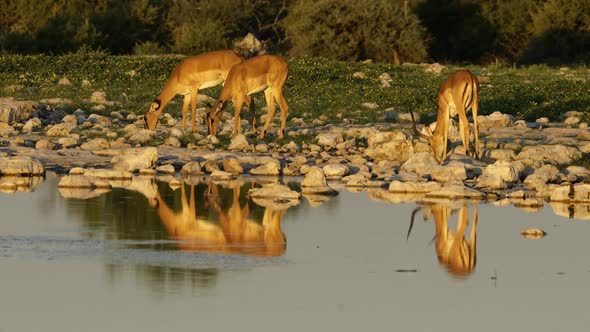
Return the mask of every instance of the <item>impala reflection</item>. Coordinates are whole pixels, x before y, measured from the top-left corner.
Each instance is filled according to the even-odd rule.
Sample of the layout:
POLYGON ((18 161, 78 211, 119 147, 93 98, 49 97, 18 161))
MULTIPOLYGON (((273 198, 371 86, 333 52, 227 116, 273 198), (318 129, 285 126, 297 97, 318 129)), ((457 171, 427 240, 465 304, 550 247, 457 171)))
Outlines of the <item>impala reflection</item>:
POLYGON ((240 203, 240 183, 230 184, 231 199, 229 204, 224 204, 222 198, 223 194, 227 194, 227 188, 223 188, 218 184, 210 183, 204 195, 195 195, 195 185, 182 185, 180 189, 180 197, 175 194, 176 203, 180 203, 180 210, 174 209, 174 204, 169 204, 158 190, 153 198, 148 198, 150 205, 155 211, 169 235, 178 242, 177 246, 184 251, 215 252, 231 254, 241 254, 259 256, 281 256, 285 254, 286 248, 286 241, 285 236, 281 229, 281 222, 286 210, 278 210, 266 207, 262 214, 253 212, 250 200, 240 203), (201 198, 204 202, 200 205, 205 207, 204 211, 197 211, 197 206, 201 198))
POLYGON ((451 275, 459 277, 465 277, 469 275, 474 271, 476 263, 476 231, 478 219, 478 209, 477 205, 473 205, 473 219, 470 232, 466 233, 470 223, 469 212, 469 206, 455 206, 436 203, 438 204, 426 205, 417 207, 412 213, 410 227, 408 231, 408 239, 411 232, 416 214, 424 210, 423 217, 425 221, 433 217, 435 224, 435 245, 437 257, 439 262, 451 275), (457 223, 455 228, 449 225, 450 217, 457 213, 457 223))

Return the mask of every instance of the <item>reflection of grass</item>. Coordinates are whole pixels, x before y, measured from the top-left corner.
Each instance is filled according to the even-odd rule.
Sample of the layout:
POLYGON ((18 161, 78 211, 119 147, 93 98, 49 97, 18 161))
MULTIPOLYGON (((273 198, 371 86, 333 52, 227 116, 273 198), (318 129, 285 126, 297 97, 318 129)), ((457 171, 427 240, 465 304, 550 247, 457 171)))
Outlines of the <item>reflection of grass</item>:
MULTIPOLYGON (((392 107, 401 110, 411 106, 416 112, 427 113, 435 111, 433 103, 442 80, 455 68, 450 68, 441 75, 427 74, 421 66, 395 66, 385 63, 350 63, 318 58, 305 57, 290 59, 289 76, 283 92, 289 104, 289 118, 298 117, 309 122, 324 114, 330 122, 339 122, 345 118, 354 123, 365 123, 378 121, 385 109, 392 107), (389 88, 382 88, 378 76, 385 72, 393 78, 389 88), (361 105, 366 102, 375 102, 379 107, 375 110, 369 110, 361 105), (366 79, 358 79, 353 77, 354 72, 365 72, 366 79)), ((172 57, 115 56, 94 52, 82 52, 60 56, 30 55, 0 55, 0 95, 35 100, 58 97, 71 99, 74 104, 57 108, 72 111, 79 107, 87 111, 91 105, 84 101, 96 90, 107 92, 107 100, 117 101, 122 92, 128 96, 128 101, 123 105, 107 106, 105 110, 96 113, 107 114, 114 110, 124 110, 139 114, 144 113, 148 105, 159 93, 173 69, 180 59, 172 57), (57 83, 62 77, 67 77, 72 84, 60 87, 57 83), (19 91, 10 91, 3 87, 16 84, 24 86, 19 91), (82 80, 89 80, 90 86, 82 86, 82 80)), ((566 111, 590 112, 590 72, 584 67, 560 70, 545 66, 535 66, 523 68, 513 68, 468 66, 482 80, 480 92, 480 114, 489 114, 497 110, 531 120, 544 116, 557 121, 566 111)), ((180 114, 182 96, 178 96, 165 110, 178 118, 180 114)), ((264 114, 259 110, 266 105, 262 94, 254 95, 257 114, 264 114)), ((219 95, 220 87, 203 90, 202 93, 215 97, 219 95)))

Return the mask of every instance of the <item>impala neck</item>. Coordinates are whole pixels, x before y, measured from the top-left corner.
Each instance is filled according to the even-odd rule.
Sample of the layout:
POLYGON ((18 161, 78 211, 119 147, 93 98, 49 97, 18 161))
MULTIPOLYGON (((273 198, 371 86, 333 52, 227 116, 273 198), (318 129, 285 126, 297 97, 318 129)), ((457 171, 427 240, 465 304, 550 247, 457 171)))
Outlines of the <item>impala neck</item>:
POLYGON ((172 83, 170 79, 166 84, 161 92, 158 96, 157 98, 160 102, 160 106, 159 111, 162 111, 164 108, 177 93, 173 83, 172 83))

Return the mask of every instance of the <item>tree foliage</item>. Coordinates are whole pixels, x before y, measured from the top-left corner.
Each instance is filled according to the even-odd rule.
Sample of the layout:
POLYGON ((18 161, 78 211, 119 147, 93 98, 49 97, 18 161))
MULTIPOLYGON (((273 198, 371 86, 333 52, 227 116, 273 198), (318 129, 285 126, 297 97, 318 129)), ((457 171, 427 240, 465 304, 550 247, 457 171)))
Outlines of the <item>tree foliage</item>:
POLYGON ((353 0, 300 0, 293 3, 284 22, 286 33, 292 45, 292 54, 307 54, 343 60, 360 60, 370 58, 382 61, 391 60, 394 50, 398 51, 405 61, 423 61, 426 57, 426 44, 424 36, 424 30, 420 25, 415 15, 411 14, 404 18, 402 3, 382 0, 364 2, 353 0))
POLYGON ((544 61, 555 62, 569 62, 590 59, 590 0, 548 0, 537 10, 532 19, 531 31, 532 37, 529 48, 524 56, 525 62, 540 62, 544 61))
POLYGON ((505 61, 536 63, 549 62, 589 62, 589 33, 590 0, 377 0, 365 1, 343 0, 36 0, 0 0, 0 53, 35 53, 58 54, 74 52, 80 49, 102 50, 114 54, 153 54, 170 52, 188 54, 229 47, 250 32, 264 43, 271 51, 296 55, 319 55, 335 59, 358 60, 370 58, 380 61, 392 61, 395 53, 403 61, 487 62, 499 58, 505 61))

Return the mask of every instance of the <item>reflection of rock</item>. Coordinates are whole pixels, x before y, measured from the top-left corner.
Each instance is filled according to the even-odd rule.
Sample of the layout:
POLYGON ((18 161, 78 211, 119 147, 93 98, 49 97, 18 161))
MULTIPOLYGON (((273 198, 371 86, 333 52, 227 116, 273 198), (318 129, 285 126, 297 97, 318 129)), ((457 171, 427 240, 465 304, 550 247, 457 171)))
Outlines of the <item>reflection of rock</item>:
POLYGON ((313 207, 317 207, 328 201, 333 197, 325 195, 307 194, 303 194, 302 196, 308 201, 309 205, 313 207))
POLYGON ((61 178, 61 179, 58 185, 59 188, 102 188, 109 189, 111 184, 103 180, 99 179, 95 177, 90 177, 79 175, 69 175, 61 178))
POLYGON ((526 228, 528 229, 523 229, 521 232, 522 237, 526 239, 539 239, 545 236, 547 233, 540 229, 534 228, 526 228))
POLYGON ((513 201, 513 205, 518 208, 527 212, 537 212, 543 209, 544 203, 543 201, 535 198, 526 198, 528 199, 521 200, 517 200, 513 201))
POLYGON ((367 192, 369 198, 374 200, 397 204, 402 203, 406 203, 415 202, 420 200, 424 198, 424 194, 414 193, 403 193, 389 192, 385 190, 377 189, 371 189, 367 192))
POLYGON ((550 205, 554 211, 556 215, 572 219, 572 218, 586 220, 590 219, 590 204, 577 204, 557 202, 550 202, 550 205))
POLYGON ((110 191, 109 189, 102 189, 80 188, 58 188, 59 193, 63 198, 72 199, 80 199, 84 200, 97 197, 102 195, 110 191))
POLYGON ((12 176, 4 176, 0 178, 0 191, 5 193, 26 192, 33 191, 37 189, 41 184, 44 180, 44 178, 39 176, 28 177, 12 176))

